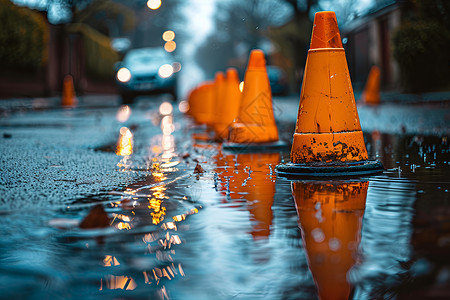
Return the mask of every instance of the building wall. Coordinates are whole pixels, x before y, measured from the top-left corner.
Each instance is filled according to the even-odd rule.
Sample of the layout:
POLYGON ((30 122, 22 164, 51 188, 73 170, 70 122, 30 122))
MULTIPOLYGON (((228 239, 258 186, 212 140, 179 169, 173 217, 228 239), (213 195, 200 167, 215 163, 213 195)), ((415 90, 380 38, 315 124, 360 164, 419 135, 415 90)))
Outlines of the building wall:
POLYGON ((356 20, 352 27, 348 30, 343 30, 343 37, 347 38, 347 42, 345 46, 350 73, 355 89, 362 89, 367 79, 370 69, 374 64, 381 68, 381 84, 383 89, 388 90, 399 88, 399 73, 398 66, 393 57, 392 46, 392 40, 393 34, 400 24, 401 18, 401 9, 397 6, 393 6, 386 9, 365 17, 364 19, 356 20))

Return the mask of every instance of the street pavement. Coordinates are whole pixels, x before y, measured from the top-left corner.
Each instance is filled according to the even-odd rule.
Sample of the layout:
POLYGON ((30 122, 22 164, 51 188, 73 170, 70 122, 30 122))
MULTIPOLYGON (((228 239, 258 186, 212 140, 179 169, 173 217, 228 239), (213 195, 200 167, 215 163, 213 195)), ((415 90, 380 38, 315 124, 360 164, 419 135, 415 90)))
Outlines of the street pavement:
MULTIPOLYGON (((16 209, 26 205, 33 207, 65 206, 77 199, 99 196, 127 186, 146 177, 150 171, 149 160, 161 154, 154 152, 156 144, 160 149, 164 130, 161 126, 162 116, 159 111, 160 104, 168 99, 163 97, 142 98, 130 107, 132 112, 127 120, 118 120, 118 112, 120 105, 120 97, 113 95, 80 97, 78 107, 73 109, 60 108, 58 98, 32 99, 13 99, 0 102, 0 127, 2 141, 0 145, 2 175, 0 181, 1 191, 0 210, 16 209), (134 150, 132 166, 124 165, 124 157, 114 154, 121 127, 129 127, 134 136, 134 150)), ((363 131, 368 132, 377 131, 390 134, 425 135, 444 136, 449 134, 450 109, 447 101, 435 103, 415 104, 388 103, 378 106, 369 106, 358 103, 358 110, 363 131)), ((289 142, 293 133, 297 116, 299 99, 295 96, 274 99, 274 111, 281 137, 289 142)), ((189 149, 188 129, 193 126, 192 120, 179 111, 177 104, 173 106, 173 129, 171 135, 175 144, 175 155, 181 155, 189 149)))

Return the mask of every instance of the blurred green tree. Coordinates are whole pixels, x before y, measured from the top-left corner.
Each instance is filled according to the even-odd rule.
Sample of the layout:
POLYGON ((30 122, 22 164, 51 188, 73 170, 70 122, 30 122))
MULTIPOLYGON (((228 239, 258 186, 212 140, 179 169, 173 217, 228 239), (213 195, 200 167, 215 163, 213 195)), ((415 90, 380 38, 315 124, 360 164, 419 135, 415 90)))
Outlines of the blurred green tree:
POLYGON ((405 17, 401 25, 394 34, 393 39, 393 54, 399 66, 402 81, 402 85, 406 91, 415 92, 423 92, 446 89, 450 89, 450 1, 444 0, 436 0, 432 1, 420 0, 410 0, 406 5, 404 13, 405 17))

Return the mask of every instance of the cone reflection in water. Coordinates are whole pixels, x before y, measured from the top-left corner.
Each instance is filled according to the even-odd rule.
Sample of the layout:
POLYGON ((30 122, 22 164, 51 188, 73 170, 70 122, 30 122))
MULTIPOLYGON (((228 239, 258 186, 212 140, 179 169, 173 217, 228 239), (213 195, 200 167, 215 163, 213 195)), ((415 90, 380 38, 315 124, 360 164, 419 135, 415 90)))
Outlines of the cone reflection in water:
POLYGON ((334 12, 318 12, 315 16, 310 48, 308 53, 301 93, 296 129, 293 138, 293 143, 291 153, 291 162, 298 163, 342 161, 362 161, 368 159, 355 102, 344 50, 341 41, 336 18, 334 12))
POLYGON ((262 143, 278 141, 279 138, 274 116, 271 90, 267 73, 265 60, 263 51, 256 49, 251 52, 244 80, 244 85, 238 115, 235 122, 232 123, 230 134, 230 141, 234 143, 262 143))
POLYGON ((229 199, 239 205, 245 205, 250 212, 252 227, 252 235, 255 240, 268 238, 270 234, 270 229, 273 217, 272 208, 275 192, 275 174, 272 170, 280 160, 280 153, 245 153, 247 154, 225 155, 227 156, 219 155, 216 159, 218 176, 222 184, 221 193, 229 195, 229 199), (246 204, 241 202, 246 200, 246 204))
POLYGON ((362 100, 367 104, 373 104, 375 105, 380 103, 380 71, 379 67, 375 66, 372 66, 362 95, 362 100))
POLYGON ((308 259, 308 263, 316 285, 320 299, 324 300, 331 299, 336 300, 343 299, 347 300, 350 294, 351 287, 346 278, 348 272, 355 263, 361 232, 362 220, 364 212, 368 186, 368 182, 316 182, 301 181, 290 183, 297 210, 299 223, 302 233, 302 238, 308 259))
POLYGON ((231 124, 236 117, 237 116, 241 99, 241 93, 239 87, 239 79, 237 71, 235 68, 228 68, 226 74, 225 83, 224 94, 216 109, 218 113, 219 111, 218 117, 216 120, 216 131, 218 136, 222 139, 227 139, 229 135, 229 128, 231 124))
POLYGON ((74 88, 73 77, 70 75, 66 75, 64 78, 61 105, 65 107, 76 107, 78 103, 78 99, 76 97, 74 88))

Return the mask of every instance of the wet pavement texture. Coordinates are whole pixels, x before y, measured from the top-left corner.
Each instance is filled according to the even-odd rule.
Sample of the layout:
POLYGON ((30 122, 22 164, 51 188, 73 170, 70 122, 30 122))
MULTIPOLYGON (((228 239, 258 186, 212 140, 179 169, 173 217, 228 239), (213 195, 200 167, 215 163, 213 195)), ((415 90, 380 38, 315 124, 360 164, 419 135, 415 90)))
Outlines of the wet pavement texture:
MULTIPOLYGON (((370 158, 381 160, 386 170, 378 176, 329 180, 290 180, 277 176, 275 165, 289 161, 289 150, 270 153, 234 153, 223 151, 218 143, 195 140, 192 135, 205 133, 205 127, 196 125, 178 109, 178 103, 165 102, 164 97, 141 98, 128 109, 120 106, 118 96, 83 97, 76 109, 61 109, 57 99, 8 100, 0 103, 1 163, 0 212, 2 219, 0 249, 0 292, 4 298, 53 299, 102 298, 107 299, 262 299, 343 299, 450 299, 450 224, 449 193, 450 150, 448 144, 450 109, 447 103, 410 104, 388 103, 378 106, 357 106, 370 158)), ((298 98, 274 98, 274 110, 281 138, 291 142, 298 110, 298 98)))

